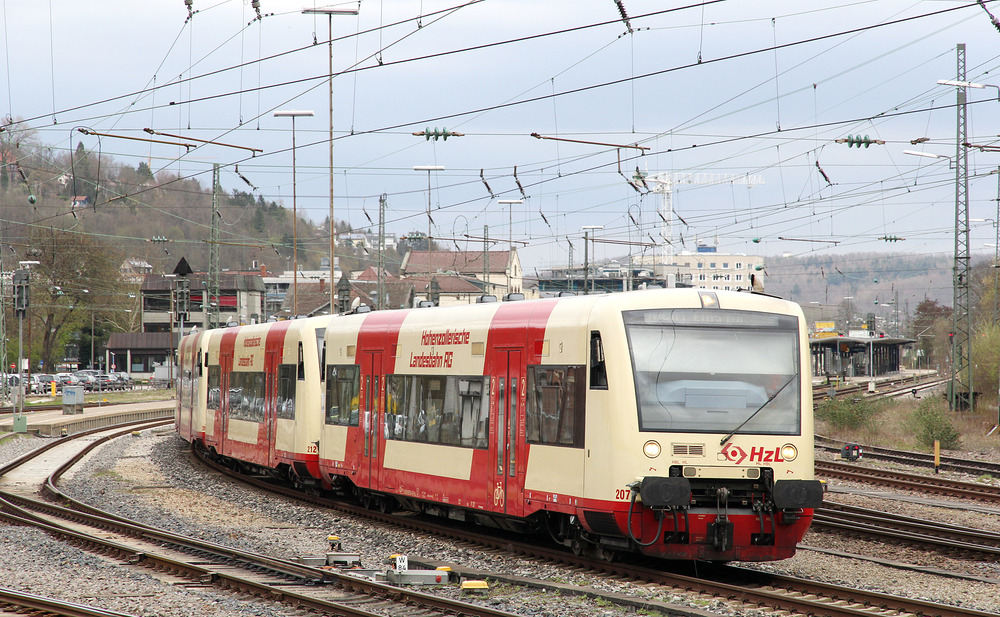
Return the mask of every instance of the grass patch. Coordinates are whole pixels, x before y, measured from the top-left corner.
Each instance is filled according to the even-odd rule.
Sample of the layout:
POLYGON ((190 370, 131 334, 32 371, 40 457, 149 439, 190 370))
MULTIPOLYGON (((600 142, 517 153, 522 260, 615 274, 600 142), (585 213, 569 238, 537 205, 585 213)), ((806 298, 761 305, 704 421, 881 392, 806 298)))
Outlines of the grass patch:
MULTIPOLYGON (((172 400, 175 396, 175 391, 172 389, 135 389, 135 390, 100 392, 85 394, 85 404, 97 404, 98 402, 110 404, 131 403, 172 400)), ((57 401, 61 401, 61 396, 56 398, 57 401)))
POLYGON ((11 443, 15 440, 29 438, 35 438, 34 434, 24 433, 20 433, 6 432, 12 429, 9 427, 5 427, 0 430, 5 432, 0 433, 0 443, 11 443))
POLYGON ((885 409, 886 405, 884 401, 857 397, 836 398, 825 401, 816 406, 815 413, 816 418, 829 424, 837 430, 862 430, 872 426, 885 409))
POLYGON ((119 473, 112 470, 106 469, 101 469, 94 472, 93 475, 94 478, 108 478, 120 482, 125 480, 119 473))
POLYGON ((945 402, 939 398, 924 398, 913 413, 917 442, 926 449, 932 449, 936 440, 940 443, 940 448, 948 450, 958 449, 961 444, 960 433, 955 427, 945 402))
POLYGON ((854 428, 847 428, 833 423, 820 413, 821 404, 816 404, 816 433, 838 440, 905 450, 924 451, 933 447, 924 445, 920 438, 921 427, 916 419, 922 404, 938 409, 938 413, 948 421, 959 436, 959 444, 948 443, 953 447, 946 447, 942 441, 942 449, 946 450, 960 447, 964 450, 986 453, 1000 451, 1000 436, 996 433, 990 437, 986 435, 997 422, 997 410, 978 406, 976 413, 948 411, 946 399, 941 395, 924 395, 921 399, 905 398, 886 402, 875 420, 854 428))

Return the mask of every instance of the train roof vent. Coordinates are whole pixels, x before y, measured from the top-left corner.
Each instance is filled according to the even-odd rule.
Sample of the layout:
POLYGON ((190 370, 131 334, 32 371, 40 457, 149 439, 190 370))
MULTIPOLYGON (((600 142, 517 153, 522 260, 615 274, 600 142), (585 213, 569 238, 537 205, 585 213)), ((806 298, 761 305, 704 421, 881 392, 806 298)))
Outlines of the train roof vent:
POLYGON ((557 297, 569 297, 574 296, 577 294, 575 292, 569 291, 562 291, 557 294, 557 297))
POLYGON ((703 457, 705 454, 705 449, 704 444, 680 444, 674 443, 672 446, 672 451, 675 456, 694 456, 703 457))
POLYGON ((352 310, 350 314, 355 314, 366 313, 371 312, 371 307, 365 304, 360 304, 352 310))
POLYGON ((503 296, 503 302, 514 301, 520 301, 525 299, 524 293, 509 293, 503 296))
POLYGON ((435 306, 434 302, 427 300, 422 300, 424 301, 420 301, 417 305, 417 308, 430 308, 435 306))
POLYGON ((477 298, 477 303, 488 303, 497 302, 497 297, 494 295, 482 295, 477 298))

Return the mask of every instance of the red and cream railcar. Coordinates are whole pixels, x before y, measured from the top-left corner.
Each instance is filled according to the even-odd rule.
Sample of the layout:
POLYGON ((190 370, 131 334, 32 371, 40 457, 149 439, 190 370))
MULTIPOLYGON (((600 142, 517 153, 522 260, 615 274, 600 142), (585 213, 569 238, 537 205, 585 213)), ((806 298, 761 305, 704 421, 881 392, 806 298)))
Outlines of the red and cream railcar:
MULTIPOLYGON (((808 347, 803 316, 797 305, 758 294, 687 289, 651 291, 440 308, 376 312, 328 318, 310 331, 326 330, 323 375, 307 372, 297 385, 320 410, 296 406, 295 420, 319 427, 293 431, 315 436, 319 449, 314 468, 326 486, 353 491, 374 507, 404 507, 511 529, 544 530, 569 547, 606 556, 623 550, 672 559, 769 560, 791 557, 823 496, 819 482, 813 478, 812 411, 808 347)), ((212 335, 209 346, 240 348, 244 328, 212 335)), ((268 436, 266 426, 257 426, 255 448, 228 450, 235 457, 257 455, 268 436)), ((260 336, 280 340, 297 322, 263 325, 260 336)))
POLYGON ((202 350, 207 348, 207 342, 216 331, 196 330, 182 338, 177 349, 178 366, 177 405, 175 412, 175 427, 180 436, 190 442, 200 442, 204 440, 205 427, 206 389, 201 368, 202 350))
POLYGON ((320 386, 325 325, 328 318, 322 317, 197 332, 183 338, 178 351, 181 378, 178 394, 178 432, 215 454, 302 484, 316 484, 318 479, 318 443, 322 424, 323 390, 320 386))

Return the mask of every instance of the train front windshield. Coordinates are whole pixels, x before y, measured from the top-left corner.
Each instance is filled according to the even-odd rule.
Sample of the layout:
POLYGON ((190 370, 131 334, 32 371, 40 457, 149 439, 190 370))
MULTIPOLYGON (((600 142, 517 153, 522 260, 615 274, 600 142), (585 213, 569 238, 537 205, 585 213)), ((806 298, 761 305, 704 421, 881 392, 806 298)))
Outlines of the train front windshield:
POLYGON ((625 311, 624 318, 636 388, 640 431, 793 435, 800 434, 799 322, 796 317, 753 312, 695 309, 625 311))

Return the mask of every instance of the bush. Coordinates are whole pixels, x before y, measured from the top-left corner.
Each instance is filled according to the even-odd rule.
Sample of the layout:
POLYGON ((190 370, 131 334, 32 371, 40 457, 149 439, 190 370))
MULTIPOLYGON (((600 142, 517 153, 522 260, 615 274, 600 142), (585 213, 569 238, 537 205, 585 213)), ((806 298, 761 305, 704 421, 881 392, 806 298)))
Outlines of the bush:
POLYGON ((928 449, 933 448, 934 441, 939 441, 942 449, 957 449, 960 445, 960 434, 955 428, 942 400, 935 398, 924 398, 913 415, 914 424, 917 428, 916 437, 919 443, 928 449))
POLYGON ((827 422, 837 430, 850 429, 857 429, 871 426, 877 416, 884 411, 885 405, 883 401, 873 399, 855 398, 834 398, 818 404, 815 409, 815 418, 827 422))

